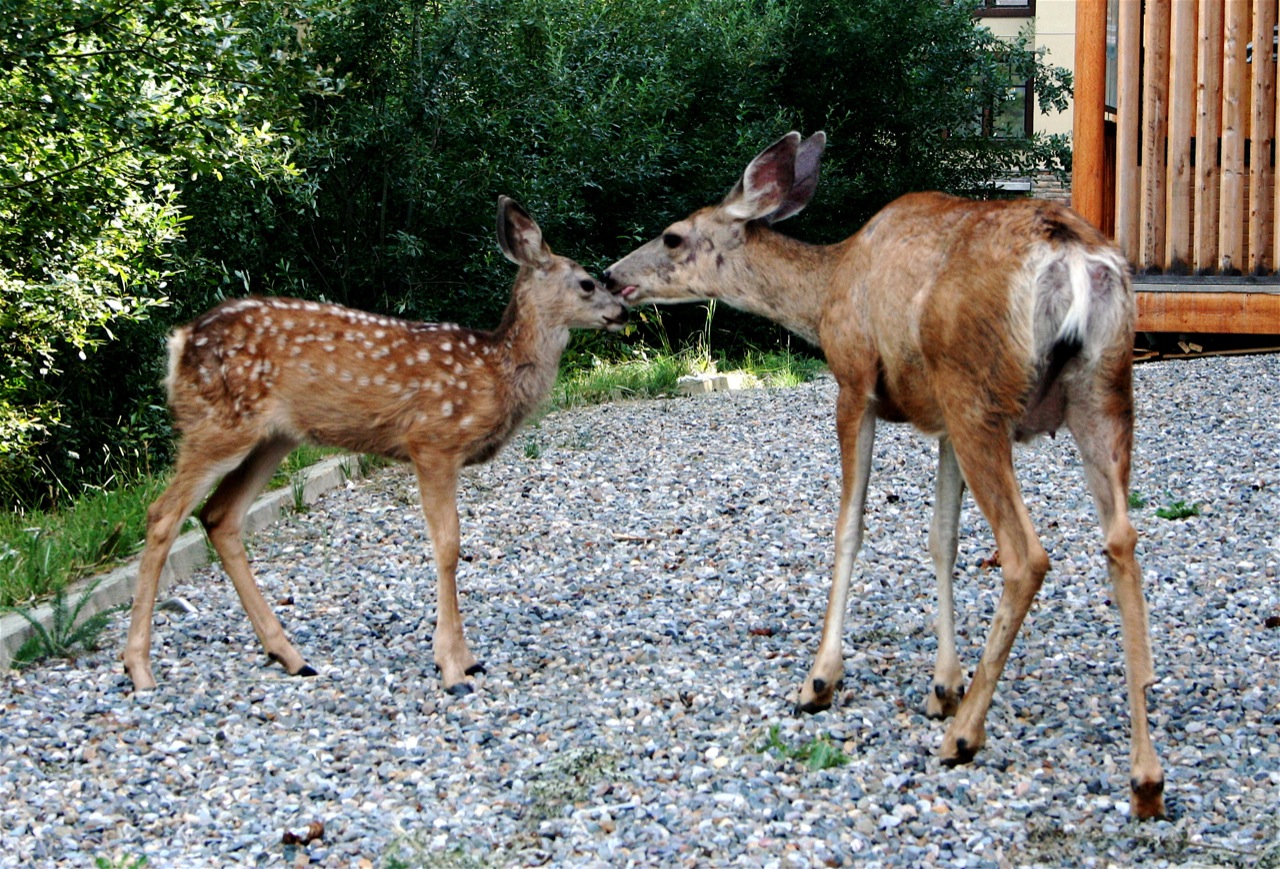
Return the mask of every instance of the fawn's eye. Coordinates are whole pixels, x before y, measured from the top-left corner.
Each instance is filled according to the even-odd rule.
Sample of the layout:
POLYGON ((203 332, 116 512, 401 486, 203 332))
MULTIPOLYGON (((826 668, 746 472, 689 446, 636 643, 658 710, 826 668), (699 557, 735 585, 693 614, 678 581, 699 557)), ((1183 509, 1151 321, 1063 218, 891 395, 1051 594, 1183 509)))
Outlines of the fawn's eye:
POLYGON ((683 242, 682 236, 671 232, 666 232, 662 237, 663 244, 669 249, 673 249, 680 246, 683 242))
POLYGON ((595 285, 594 281, 587 279, 580 280, 580 286, 584 293, 589 294, 593 293, 595 289, 595 285))

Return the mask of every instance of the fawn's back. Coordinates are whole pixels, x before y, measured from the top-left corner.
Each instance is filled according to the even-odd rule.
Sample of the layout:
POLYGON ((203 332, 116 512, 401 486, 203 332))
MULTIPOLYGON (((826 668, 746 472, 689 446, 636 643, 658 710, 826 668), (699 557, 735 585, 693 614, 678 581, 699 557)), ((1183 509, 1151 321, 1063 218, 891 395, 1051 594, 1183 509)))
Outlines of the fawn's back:
POLYGON ((403 459, 409 456, 408 444, 433 442, 438 448, 459 452, 467 462, 491 455, 504 437, 503 384, 493 373, 502 349, 492 333, 473 331, 449 324, 416 323, 321 303, 281 298, 246 298, 225 302, 176 332, 170 342, 169 395, 178 428, 185 433, 207 424, 259 440, 275 436, 326 444, 403 459))

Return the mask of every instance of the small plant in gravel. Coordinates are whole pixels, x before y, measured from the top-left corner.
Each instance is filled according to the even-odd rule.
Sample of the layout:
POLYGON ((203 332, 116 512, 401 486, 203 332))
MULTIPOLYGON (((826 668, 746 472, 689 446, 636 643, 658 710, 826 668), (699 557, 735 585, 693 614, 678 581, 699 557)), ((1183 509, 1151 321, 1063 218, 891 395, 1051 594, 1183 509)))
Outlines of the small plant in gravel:
POLYGON ((136 857, 130 856, 118 856, 112 859, 99 856, 95 858, 94 865, 97 869, 142 869, 148 862, 145 856, 136 857))
POLYGON ((824 734, 809 741, 795 746, 789 745, 782 739, 780 725, 771 725, 767 736, 757 749, 762 753, 770 753, 777 757, 794 760, 804 764, 812 771, 817 771, 846 765, 850 761, 840 747, 834 744, 829 735, 824 734))
POLYGON ((299 514, 308 512, 309 507, 305 497, 307 479, 305 471, 298 471, 291 475, 290 483, 293 502, 294 512, 299 514))
POLYGON ((98 638, 109 622, 111 611, 96 612, 77 625, 81 613, 101 580, 96 580, 87 587, 72 608, 68 609, 65 588, 58 588, 52 601, 52 623, 48 627, 38 619, 30 607, 4 607, 0 612, 10 612, 19 615, 31 625, 34 632, 13 656, 14 666, 29 666, 52 657, 76 658, 81 652, 98 650, 98 638))
POLYGON ((1131 509, 1144 509, 1148 504, 1147 498, 1140 493, 1136 492, 1130 492, 1128 499, 1128 507, 1131 509))
POLYGON ((529 786, 533 801, 526 812, 526 817, 535 823, 541 820, 558 817, 566 806, 587 798, 592 786, 612 776, 616 769, 618 759, 614 754, 591 747, 580 747, 566 750, 544 766, 540 776, 529 786))
POLYGON ((1173 500, 1171 494, 1165 506, 1157 508, 1155 512, 1159 518, 1170 520, 1180 520, 1200 515, 1200 503, 1188 503, 1182 499, 1173 500))
POLYGON ((540 458, 542 454, 541 446, 535 436, 530 435, 525 438, 524 451, 525 458, 531 460, 536 460, 540 458))

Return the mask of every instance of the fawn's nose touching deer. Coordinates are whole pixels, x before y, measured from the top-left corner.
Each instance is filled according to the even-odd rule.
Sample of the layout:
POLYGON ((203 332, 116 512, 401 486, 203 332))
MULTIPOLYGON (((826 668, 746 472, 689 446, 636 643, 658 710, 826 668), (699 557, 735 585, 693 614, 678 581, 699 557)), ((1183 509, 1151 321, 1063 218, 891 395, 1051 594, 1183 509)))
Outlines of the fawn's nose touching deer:
POLYGON ((842 637, 849 582, 861 538, 876 419, 908 423, 939 439, 939 462, 929 546, 939 586, 938 659, 926 710, 933 717, 955 716, 942 742, 940 757, 947 766, 969 761, 984 744, 986 715, 1010 648, 1050 565, 1020 493, 1012 462, 1012 442, 1067 426, 1076 441, 1104 533, 1106 558, 1120 614, 1131 725, 1131 812, 1138 819, 1163 816, 1163 773, 1149 734, 1145 689, 1154 681, 1147 615, 1135 553, 1137 535, 1126 514, 1133 428, 1132 371, 1134 298, 1123 258, 1098 231, 1066 207, 1042 201, 970 201, 935 193, 910 194, 889 204, 846 241, 821 247, 786 238, 770 226, 804 209, 816 189, 824 133, 803 140, 794 131, 760 153, 725 199, 680 221, 606 270, 605 284, 631 305, 714 298, 777 321, 821 348, 838 385, 836 418, 843 477, 830 599, 815 663, 801 689, 797 711, 815 712, 829 707, 843 676, 842 637), (961 499, 966 484, 993 530, 1003 566, 1004 587, 978 667, 967 694, 954 643, 952 583, 961 499))
POLYGON ((282 460, 303 440, 413 462, 438 570, 438 601, 433 653, 447 691, 469 692, 467 677, 483 670, 466 645, 455 587, 460 535, 455 491, 461 467, 490 460, 550 390, 571 328, 618 329, 627 321, 626 307, 573 261, 552 253, 534 220, 514 201, 501 196, 498 206, 498 243, 506 256, 520 268, 500 327, 488 332, 381 317, 333 305, 288 299, 248 298, 225 302, 172 334, 167 389, 181 440, 173 481, 151 507, 123 662, 137 690, 156 687, 149 660, 153 611, 162 567, 184 520, 221 477, 199 516, 268 655, 296 675, 316 675, 288 639, 253 579, 242 540, 244 514, 282 460))

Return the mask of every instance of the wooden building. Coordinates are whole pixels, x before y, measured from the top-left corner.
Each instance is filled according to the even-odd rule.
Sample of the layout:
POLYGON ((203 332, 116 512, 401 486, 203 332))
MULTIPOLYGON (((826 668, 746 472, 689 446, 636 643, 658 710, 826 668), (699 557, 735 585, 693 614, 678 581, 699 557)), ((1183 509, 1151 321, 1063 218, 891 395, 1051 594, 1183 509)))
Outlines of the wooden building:
POLYGON ((1280 212, 1280 188, 1276 176, 1276 127, 1280 90, 1277 86, 1278 0, 1076 0, 1072 199, 1074 208, 1115 238, 1138 274, 1139 330, 1156 332, 1280 334, 1280 238, 1276 217, 1280 212))

